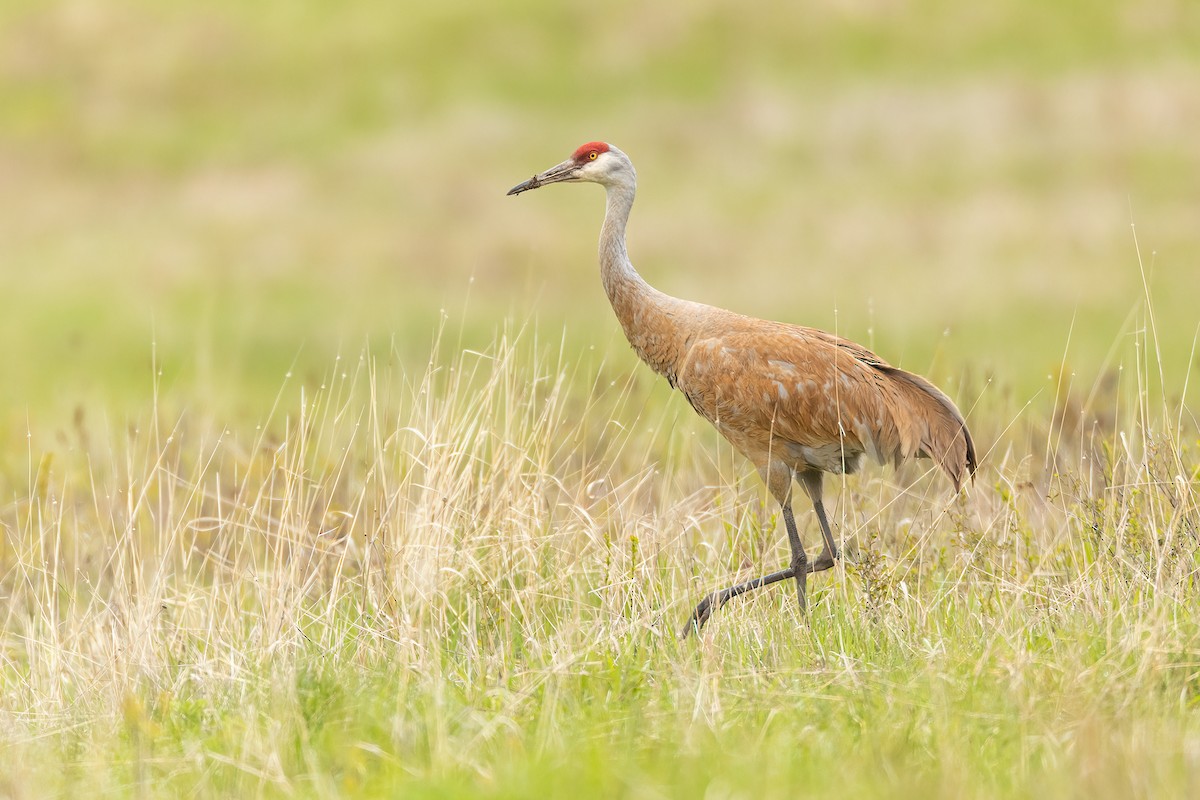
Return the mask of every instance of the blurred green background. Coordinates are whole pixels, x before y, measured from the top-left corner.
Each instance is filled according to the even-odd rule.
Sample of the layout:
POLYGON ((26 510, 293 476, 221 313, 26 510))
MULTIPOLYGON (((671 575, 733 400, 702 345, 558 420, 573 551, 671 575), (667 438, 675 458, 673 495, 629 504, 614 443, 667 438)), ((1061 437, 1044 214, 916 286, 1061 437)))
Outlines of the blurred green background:
POLYGON ((994 376, 997 385, 1034 397, 1065 361, 1084 386, 1132 353, 1144 298, 1131 224, 1136 223, 1170 384, 1180 390, 1190 368, 1200 292, 1200 4, 1189 0, 960 2, 860 0, 784 3, 485 2, 383 3, 8 0, 0 8, 0 399, 12 430, 96 406, 116 417, 149 404, 156 356, 164 395, 175 404, 260 419, 291 369, 304 381, 321 379, 337 354, 356 356, 367 346, 382 359, 423 369, 439 325, 465 346, 485 346, 507 318, 536 325, 539 336, 635 368, 599 285, 594 248, 604 204, 598 187, 558 187, 513 199, 503 192, 594 138, 621 145, 639 168, 640 192, 630 229, 630 253, 645 276, 664 291, 757 315, 831 328, 871 345, 887 359, 943 380, 994 376))

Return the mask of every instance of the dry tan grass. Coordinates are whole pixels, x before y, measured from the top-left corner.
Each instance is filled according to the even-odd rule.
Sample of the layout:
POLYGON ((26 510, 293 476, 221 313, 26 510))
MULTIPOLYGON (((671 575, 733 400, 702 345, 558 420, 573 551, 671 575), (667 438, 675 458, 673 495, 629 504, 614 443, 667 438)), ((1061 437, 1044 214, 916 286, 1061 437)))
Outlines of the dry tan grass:
MULTIPOLYGON (((432 356, 425 374, 411 384, 369 355, 337 361, 319 385, 288 385, 258 432, 228 430, 192 415, 157 414, 126 430, 79 425, 59 447, 30 442, 29 489, 3 510, 3 663, 5 747, 33 756, 11 774, 50 781, 56 755, 79 747, 92 754, 55 784, 70 794, 94 772, 112 785, 198 780, 205 791, 342 792, 319 776, 349 756, 318 738, 311 704, 350 703, 348 712, 385 726, 347 734, 370 751, 362 773, 391 786, 456 774, 491 785, 514 764, 502 755, 515 745, 544 755, 626 741, 618 730, 640 718, 646 734, 721 774, 715 742, 745 742, 755 728, 777 746, 850 747, 845 726, 863 714, 876 770, 853 785, 919 787, 932 778, 942 796, 979 786, 1028 788, 1041 780, 1103 783, 1144 757, 1162 774, 1139 772, 1118 784, 1139 793, 1188 786, 1200 745, 1188 711, 1200 653, 1194 617, 1198 508, 1191 422, 1160 402, 1152 365, 1139 364, 1135 377, 1052 423, 984 392, 970 417, 987 454, 975 489, 956 499, 924 468, 850 478, 838 490, 833 517, 849 553, 845 566, 816 581, 810 629, 798 618, 790 592, 769 592, 729 606, 697 642, 678 644, 673 633, 704 590, 784 561, 772 511, 752 475, 678 404, 646 405, 628 381, 612 382, 605 364, 584 371, 525 335, 505 335, 488 351, 432 356), (783 701, 819 708, 825 733, 769 724, 783 701), (918 747, 903 725, 905 704, 918 703, 929 739, 918 747), (334 687, 384 675, 354 702, 334 687), (986 720, 994 716, 1002 749, 989 750, 986 720), (902 764, 917 764, 921 780, 887 773, 902 764), (951 766, 976 747, 971 769, 951 766)), ((649 768, 653 781, 673 781, 665 763, 649 768)))

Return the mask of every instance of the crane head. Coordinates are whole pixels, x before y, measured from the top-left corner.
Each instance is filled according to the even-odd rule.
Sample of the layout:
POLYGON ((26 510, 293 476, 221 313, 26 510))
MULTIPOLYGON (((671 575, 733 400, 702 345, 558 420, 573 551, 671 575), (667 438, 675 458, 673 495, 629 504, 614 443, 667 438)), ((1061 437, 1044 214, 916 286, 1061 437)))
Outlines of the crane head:
POLYGON ((596 141, 587 143, 577 148, 570 158, 516 186, 508 191, 506 195, 516 195, 551 183, 584 181, 599 183, 607 186, 625 179, 632 182, 634 173, 631 162, 619 149, 607 143, 596 141))

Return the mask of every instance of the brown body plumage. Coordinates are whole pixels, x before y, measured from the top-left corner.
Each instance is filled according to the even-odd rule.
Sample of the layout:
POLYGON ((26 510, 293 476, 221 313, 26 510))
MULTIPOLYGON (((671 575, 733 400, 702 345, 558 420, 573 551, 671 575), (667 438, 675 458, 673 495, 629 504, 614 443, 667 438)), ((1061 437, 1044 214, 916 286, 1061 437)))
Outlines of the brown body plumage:
POLYGON ((632 267, 625 248, 625 228, 636 189, 636 174, 626 155, 608 144, 593 142, 578 149, 570 159, 509 191, 510 195, 559 181, 593 181, 607 187, 607 209, 600 240, 601 275, 606 292, 627 337, 639 357, 684 394, 691 406, 755 465, 783 511, 793 558, 788 568, 714 593, 696 606, 685 632, 703 626, 713 608, 748 590, 794 577, 802 610, 805 606, 807 573, 831 567, 838 555, 820 495, 822 473, 854 473, 866 458, 898 464, 911 457, 932 457, 958 489, 977 469, 974 446, 961 414, 947 396, 922 377, 891 366, 863 346, 817 329, 756 319, 715 307, 671 297, 649 286, 632 267), (791 508, 792 481, 798 481, 813 501, 826 548, 811 564, 799 540, 791 508))

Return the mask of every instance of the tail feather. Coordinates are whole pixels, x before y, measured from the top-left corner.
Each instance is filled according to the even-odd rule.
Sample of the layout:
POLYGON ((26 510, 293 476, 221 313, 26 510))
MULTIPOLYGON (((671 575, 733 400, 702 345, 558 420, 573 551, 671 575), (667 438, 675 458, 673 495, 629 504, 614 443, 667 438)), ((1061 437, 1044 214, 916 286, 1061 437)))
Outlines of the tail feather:
POLYGON ((897 421, 900 428, 909 435, 901 435, 910 445, 904 454, 932 458, 953 482, 957 493, 968 478, 973 480, 977 467, 975 446, 962 415, 952 401, 929 381, 919 376, 891 366, 883 371, 892 379, 902 402, 897 421))

